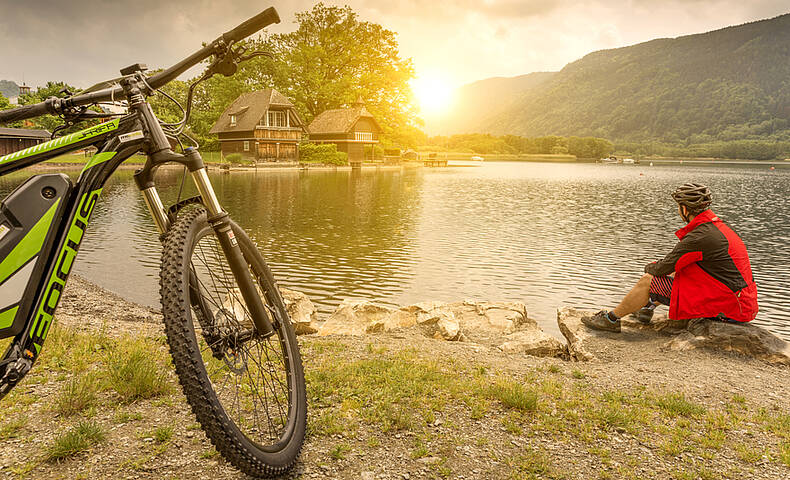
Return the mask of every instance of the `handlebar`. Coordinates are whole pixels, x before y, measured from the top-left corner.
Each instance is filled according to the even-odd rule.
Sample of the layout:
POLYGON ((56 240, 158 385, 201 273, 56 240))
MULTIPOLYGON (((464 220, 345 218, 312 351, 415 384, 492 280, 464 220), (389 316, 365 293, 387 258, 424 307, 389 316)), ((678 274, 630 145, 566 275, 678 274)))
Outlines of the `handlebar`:
MULTIPOLYGON (((212 55, 220 51, 220 46, 239 41, 253 34, 269 25, 281 22, 275 7, 270 7, 222 35, 201 49, 167 69, 146 79, 151 88, 158 89, 175 79, 190 68, 198 64, 212 55)), ((47 114, 53 114, 58 112, 62 105, 68 107, 75 107, 124 98, 123 88, 119 87, 113 87, 93 92, 62 99, 52 97, 38 104, 27 105, 10 110, 0 111, 0 124, 32 118, 47 114)))
POLYGON ((51 112, 46 101, 36 104, 23 106, 10 110, 0 112, 0 123, 11 122, 37 117, 51 112))

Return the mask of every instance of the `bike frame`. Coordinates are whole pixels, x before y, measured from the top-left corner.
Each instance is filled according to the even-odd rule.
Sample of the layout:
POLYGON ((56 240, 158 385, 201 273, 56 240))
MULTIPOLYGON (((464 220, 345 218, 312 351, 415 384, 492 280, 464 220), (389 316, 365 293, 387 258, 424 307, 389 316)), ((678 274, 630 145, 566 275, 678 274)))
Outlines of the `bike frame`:
MULTIPOLYGON (((209 221, 216 233, 244 297, 253 313, 263 308, 247 267, 229 223, 229 219, 217 200, 201 158, 196 149, 188 149, 183 156, 161 146, 166 137, 147 102, 141 102, 131 108, 131 114, 4 156, 0 158, 0 176, 55 157, 92 146, 97 148, 97 153, 88 160, 69 194, 63 198, 53 221, 55 232, 54 241, 44 246, 40 254, 45 260, 43 269, 33 273, 37 283, 26 291, 19 306, 26 315, 23 331, 16 335, 0 363, 0 398, 10 391, 32 367, 41 351, 96 203, 107 180, 123 162, 141 150, 149 152, 145 165, 135 173, 135 178, 160 234, 164 235, 170 227, 170 219, 162 204, 154 183, 154 175, 157 168, 166 162, 186 165, 197 187, 201 202, 208 212, 209 221), (158 142, 160 149, 151 149, 158 142), (12 367, 16 373, 9 376, 12 367)), ((273 330, 265 315, 256 319, 257 331, 269 336, 273 330)))

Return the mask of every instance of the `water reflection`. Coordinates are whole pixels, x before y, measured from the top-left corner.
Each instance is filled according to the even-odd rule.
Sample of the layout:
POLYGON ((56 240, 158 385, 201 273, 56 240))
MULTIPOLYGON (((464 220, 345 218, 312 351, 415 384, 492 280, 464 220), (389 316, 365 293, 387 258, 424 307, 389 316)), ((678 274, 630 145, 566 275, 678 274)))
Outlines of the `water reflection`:
MULTIPOLYGON (((452 301, 465 298, 526 301, 530 314, 548 330, 556 333, 554 322, 556 308, 562 305, 590 307, 613 305, 640 275, 644 265, 668 252, 677 241, 673 232, 682 225, 668 192, 681 182, 694 181, 709 184, 715 193, 715 211, 740 234, 749 247, 760 296, 761 313, 757 321, 789 336, 790 299, 781 291, 788 282, 786 245, 790 244, 787 203, 789 171, 754 167, 660 167, 574 164, 496 163, 477 168, 349 172, 345 171, 268 171, 210 175, 222 203, 260 246, 282 284, 304 290, 325 314, 345 298, 367 298, 390 304, 403 304, 431 299, 452 301)), ((108 182, 85 241, 75 271, 133 300, 154 305, 158 302, 157 278, 160 249, 154 228, 129 171, 120 171, 108 182)), ((159 176, 164 204, 175 202, 180 186, 180 170, 168 170, 159 176)), ((26 176, 16 174, 0 178, 0 190, 7 192, 26 176)), ((189 184, 181 196, 195 194, 189 184)))

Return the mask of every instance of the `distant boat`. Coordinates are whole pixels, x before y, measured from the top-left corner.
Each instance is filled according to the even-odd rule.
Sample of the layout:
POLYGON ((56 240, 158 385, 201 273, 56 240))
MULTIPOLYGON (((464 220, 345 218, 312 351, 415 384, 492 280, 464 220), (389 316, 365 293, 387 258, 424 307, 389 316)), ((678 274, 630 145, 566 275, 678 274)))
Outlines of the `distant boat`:
POLYGON ((634 164, 636 163, 634 159, 630 158, 626 158, 622 160, 623 165, 624 164, 634 164))
POLYGON ((619 162, 617 158, 613 155, 607 158, 602 158, 599 160, 601 164, 602 163, 617 163, 619 162))
POLYGON ((484 158, 480 156, 472 156, 470 159, 471 161, 482 162, 484 161, 484 158))

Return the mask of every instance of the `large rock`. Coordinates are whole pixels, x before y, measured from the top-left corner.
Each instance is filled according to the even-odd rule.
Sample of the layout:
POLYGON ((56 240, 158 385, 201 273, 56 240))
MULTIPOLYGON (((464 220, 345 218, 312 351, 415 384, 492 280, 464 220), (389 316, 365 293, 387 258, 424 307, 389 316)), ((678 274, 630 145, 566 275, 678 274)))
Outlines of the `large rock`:
POLYGON ((584 324, 581 323, 581 316, 595 313, 585 310, 580 310, 570 307, 564 307, 558 310, 557 319, 558 325, 561 332, 566 339, 567 343, 568 354, 571 360, 582 361, 588 361, 594 359, 594 355, 585 349, 585 342, 589 337, 589 332, 584 324))
POLYGON ((339 335, 352 335, 359 336, 369 333, 374 333, 380 331, 384 331, 385 320, 393 313, 393 309, 366 301, 345 300, 338 307, 324 324, 319 327, 318 331, 318 335, 323 336, 336 334, 339 335))
POLYGON ((688 350, 698 348, 705 348, 738 353, 760 359, 773 364, 790 365, 790 344, 768 331, 756 325, 748 324, 740 325, 704 319, 695 319, 688 322, 687 330, 683 332, 668 342, 667 347, 673 350, 688 350))
POLYGON ((534 356, 547 357, 566 357, 568 350, 565 344, 559 340, 545 333, 536 325, 537 328, 531 328, 514 332, 505 337, 505 342, 498 347, 505 353, 521 353, 534 356))
POLYGON ((281 287, 280 290, 282 296, 291 321, 295 328, 295 333, 298 335, 317 333, 318 329, 313 325, 317 318, 317 311, 313 303, 304 293, 281 287))
POLYGON ((521 302, 484 302, 465 301, 445 304, 442 308, 453 312, 463 330, 469 332, 505 335, 515 332, 519 327, 529 321, 525 304, 521 302))

